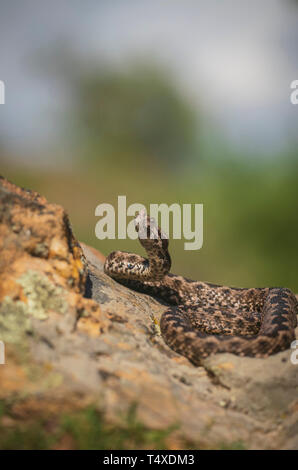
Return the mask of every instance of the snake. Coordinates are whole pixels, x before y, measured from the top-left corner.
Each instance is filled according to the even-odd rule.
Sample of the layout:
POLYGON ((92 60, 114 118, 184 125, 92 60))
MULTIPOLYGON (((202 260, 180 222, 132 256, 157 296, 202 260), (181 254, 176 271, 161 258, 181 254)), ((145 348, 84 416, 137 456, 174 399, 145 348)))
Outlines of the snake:
POLYGON ((168 236, 163 232, 154 219, 147 215, 146 210, 141 210, 134 219, 139 241, 147 253, 147 258, 130 252, 114 251, 107 256, 104 265, 104 272, 119 283, 138 292, 144 293, 160 300, 167 306, 160 319, 160 331, 163 339, 168 346, 177 353, 185 357, 195 365, 201 365, 201 360, 212 354, 225 353, 258 358, 264 358, 289 348, 295 339, 295 329, 297 325, 298 302, 292 291, 288 288, 274 287, 241 288, 223 286, 206 282, 191 280, 182 276, 170 273, 171 259, 168 249, 169 243, 168 236))

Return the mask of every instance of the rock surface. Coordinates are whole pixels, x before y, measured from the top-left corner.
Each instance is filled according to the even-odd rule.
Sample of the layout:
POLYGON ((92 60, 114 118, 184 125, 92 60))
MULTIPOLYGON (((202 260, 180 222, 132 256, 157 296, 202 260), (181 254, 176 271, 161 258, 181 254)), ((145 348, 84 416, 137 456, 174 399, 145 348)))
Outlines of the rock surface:
POLYGON ((0 338, 6 346, 6 365, 0 365, 0 400, 14 400, 15 413, 37 413, 41 409, 65 409, 95 403, 109 421, 116 422, 133 404, 137 405, 137 419, 149 428, 160 430, 175 424, 175 430, 171 435, 170 448, 179 448, 181 440, 192 442, 203 448, 241 447, 251 449, 298 449, 298 366, 291 362, 291 349, 266 359, 241 358, 230 354, 222 354, 209 357, 197 368, 167 347, 160 336, 159 318, 166 307, 151 297, 130 290, 118 284, 103 273, 103 256, 93 248, 78 243, 73 235, 67 216, 61 207, 48 202, 36 193, 23 190, 1 178, 0 183, 0 338))

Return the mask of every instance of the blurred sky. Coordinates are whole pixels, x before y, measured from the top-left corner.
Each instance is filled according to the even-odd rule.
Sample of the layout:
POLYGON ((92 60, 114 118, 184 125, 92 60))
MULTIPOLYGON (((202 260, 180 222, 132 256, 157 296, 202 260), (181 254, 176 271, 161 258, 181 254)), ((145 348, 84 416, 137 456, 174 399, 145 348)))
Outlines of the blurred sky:
POLYGON ((34 150, 39 151, 55 138, 59 125, 59 118, 67 101, 67 90, 54 75, 37 71, 33 58, 60 42, 70 45, 79 55, 93 63, 106 59, 126 64, 129 60, 136 57, 143 61, 158 61, 172 72, 174 78, 190 100, 203 110, 203 114, 213 122, 223 135, 236 145, 246 146, 250 150, 268 153, 280 150, 292 139, 296 138, 298 123, 298 107, 290 104, 290 83, 298 77, 298 4, 293 0, 220 0, 125 0, 46 0, 0 0, 0 79, 6 83, 6 104, 0 106, 0 139, 14 151, 34 150))

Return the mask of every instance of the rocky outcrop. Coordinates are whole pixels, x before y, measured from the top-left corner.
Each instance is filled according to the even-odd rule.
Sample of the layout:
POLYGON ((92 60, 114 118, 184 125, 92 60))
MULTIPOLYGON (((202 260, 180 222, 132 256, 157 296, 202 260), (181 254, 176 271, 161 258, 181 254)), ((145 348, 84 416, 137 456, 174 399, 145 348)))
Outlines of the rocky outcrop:
POLYGON ((167 347, 160 336, 159 318, 166 307, 151 297, 127 289, 105 275, 103 271, 104 257, 93 248, 78 243, 72 232, 68 218, 61 207, 48 202, 36 193, 23 190, 1 178, 0 185, 0 303, 0 338, 6 345, 6 364, 0 367, 0 400, 14 400, 14 413, 38 413, 46 409, 57 413, 92 403, 103 411, 107 422, 116 422, 135 404, 138 421, 149 429, 163 429, 173 426, 167 445, 171 448, 180 448, 187 442, 194 446, 205 448, 298 448, 298 366, 291 363, 289 350, 266 359, 241 358, 230 354, 211 355, 199 368, 167 347))

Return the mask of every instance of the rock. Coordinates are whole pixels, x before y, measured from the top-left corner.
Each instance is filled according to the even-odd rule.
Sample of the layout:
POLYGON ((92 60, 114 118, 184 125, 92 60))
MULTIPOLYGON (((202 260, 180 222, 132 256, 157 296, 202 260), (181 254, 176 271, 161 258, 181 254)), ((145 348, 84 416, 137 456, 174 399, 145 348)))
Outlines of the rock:
POLYGON ((16 413, 32 413, 40 408, 60 410, 93 403, 105 413, 105 420, 116 423, 133 404, 137 404, 137 419, 150 429, 162 429, 176 425, 168 444, 171 449, 182 440, 204 448, 297 448, 298 396, 298 366, 290 362, 291 351, 286 351, 266 359, 241 358, 230 354, 215 355, 204 360, 201 367, 196 367, 167 347, 160 335, 159 320, 165 306, 151 297, 126 289, 103 273, 104 257, 96 249, 78 243, 73 234, 67 216, 61 207, 48 202, 36 193, 23 190, 1 178, 0 183, 1 244, 0 279, 0 339, 5 342, 7 353, 6 364, 0 367, 0 398, 7 400, 13 396, 17 404, 16 413))

